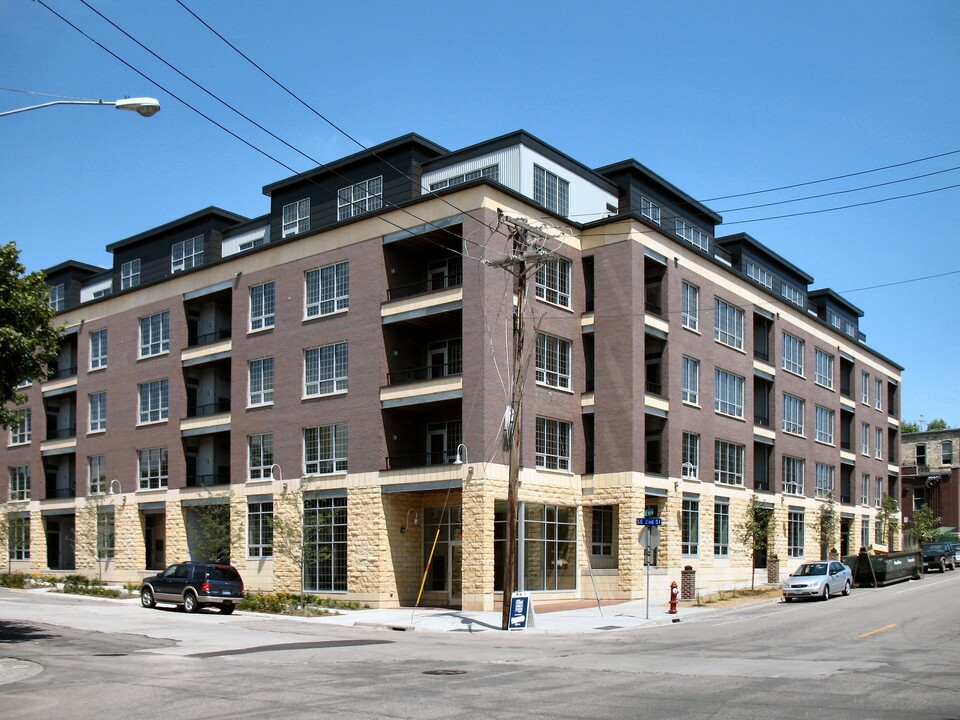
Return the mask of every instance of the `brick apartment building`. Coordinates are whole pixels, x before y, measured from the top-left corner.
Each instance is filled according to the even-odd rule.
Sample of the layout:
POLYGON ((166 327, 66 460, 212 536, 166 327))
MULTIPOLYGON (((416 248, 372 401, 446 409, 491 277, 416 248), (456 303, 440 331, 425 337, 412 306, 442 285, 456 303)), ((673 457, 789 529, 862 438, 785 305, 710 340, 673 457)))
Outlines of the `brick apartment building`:
POLYGON ((519 222, 541 229, 527 295, 521 468, 518 586, 548 599, 644 597, 644 561, 636 519, 649 514, 663 518, 653 582, 668 584, 691 565, 703 590, 749 583, 756 559, 737 540, 735 531, 754 493, 774 517, 772 547, 785 571, 832 548, 846 554, 868 545, 884 548, 877 508, 884 493, 898 499, 900 366, 870 348, 858 326, 863 312, 830 289, 811 289, 812 277, 747 234, 715 237, 720 216, 634 160, 591 169, 522 131, 452 152, 413 134, 264 187, 271 213, 252 220, 212 207, 109 245, 114 266, 103 269, 68 260, 46 271, 64 337, 59 363, 47 380, 25 388, 29 399, 0 451, 11 568, 31 572, 81 571, 129 581, 172 562, 201 557, 213 516, 229 531, 229 556, 252 589, 299 589, 384 606, 414 604, 436 539, 421 603, 490 610, 499 604, 505 551, 508 456, 504 440, 513 358, 514 277, 500 263, 513 248, 509 230, 519 222), (818 519, 833 497, 838 523, 832 538, 820 538, 818 519))
POLYGON ((960 448, 960 428, 939 430, 932 430, 903 434, 902 438, 901 503, 904 519, 904 543, 909 546, 915 544, 912 532, 913 524, 910 518, 913 512, 927 505, 941 519, 941 527, 955 533, 960 527, 960 458, 957 453, 960 448))

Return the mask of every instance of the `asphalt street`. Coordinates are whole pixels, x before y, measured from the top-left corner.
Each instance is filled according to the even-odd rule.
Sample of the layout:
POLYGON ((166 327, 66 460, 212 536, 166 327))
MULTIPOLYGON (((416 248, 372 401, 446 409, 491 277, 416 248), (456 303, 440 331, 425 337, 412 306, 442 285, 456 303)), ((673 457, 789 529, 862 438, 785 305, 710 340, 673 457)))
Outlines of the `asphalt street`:
POLYGON ((434 631, 421 626, 414 632, 393 630, 389 624, 344 624, 342 619, 293 619, 246 613, 189 615, 175 610, 144 610, 135 603, 0 590, 0 717, 10 719, 64 716, 73 718, 118 717, 128 714, 208 718, 451 718, 738 718, 838 718, 943 720, 960 717, 960 571, 879 589, 861 589, 826 602, 783 603, 769 600, 735 608, 685 615, 681 622, 564 633, 434 631))

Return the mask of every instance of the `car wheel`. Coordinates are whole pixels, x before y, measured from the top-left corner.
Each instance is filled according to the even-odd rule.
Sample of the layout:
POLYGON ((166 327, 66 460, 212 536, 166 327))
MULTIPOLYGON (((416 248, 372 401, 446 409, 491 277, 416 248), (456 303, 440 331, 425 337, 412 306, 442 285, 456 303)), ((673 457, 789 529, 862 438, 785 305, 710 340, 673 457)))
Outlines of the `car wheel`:
POLYGON ((233 603, 223 603, 220 608, 221 613, 225 615, 229 615, 233 613, 235 606, 233 603))
POLYGON ((793 598, 789 597, 785 597, 783 598, 785 603, 791 603, 793 598))
POLYGON ((831 592, 830 589, 829 584, 825 584, 822 594, 822 600, 825 601, 829 600, 831 592))
POLYGON ((148 609, 153 608, 157 605, 153 594, 151 589, 147 587, 143 587, 141 591, 141 602, 143 607, 148 609))
POLYGON ((945 561, 941 556, 939 563, 939 569, 941 573, 945 573, 946 569, 946 565, 945 561))
POLYGON ((849 596, 851 591, 851 586, 849 581, 846 581, 845 584, 844 589, 842 594, 845 596, 849 596))
POLYGON ((183 606, 185 611, 188 613, 194 613, 198 611, 200 607, 196 597, 192 592, 185 593, 183 606))
POLYGON ((956 561, 957 560, 953 559, 950 564, 950 570, 953 571, 956 569, 956 561))

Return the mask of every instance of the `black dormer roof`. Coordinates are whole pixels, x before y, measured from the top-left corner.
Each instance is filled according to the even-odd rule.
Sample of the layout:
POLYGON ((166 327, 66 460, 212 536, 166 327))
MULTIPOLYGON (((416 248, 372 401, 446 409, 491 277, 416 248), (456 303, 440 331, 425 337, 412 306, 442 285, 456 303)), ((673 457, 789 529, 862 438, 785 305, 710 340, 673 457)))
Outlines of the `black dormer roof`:
POLYGON ((106 249, 112 253, 154 239, 165 234, 177 231, 191 225, 201 224, 206 221, 220 221, 230 225, 246 222, 248 218, 214 206, 203 209, 160 226, 108 245, 106 249))
POLYGON ((829 304, 833 305, 859 318, 864 316, 864 312, 859 308, 848 301, 832 289, 825 288, 808 292, 808 298, 816 305, 820 306, 824 300, 829 304))
POLYGON ((734 256, 739 256, 738 249, 745 247, 750 249, 750 255, 762 259, 766 259, 779 269, 784 270, 807 285, 813 282, 814 278, 745 232, 736 234, 716 238, 716 244, 722 247, 734 256))

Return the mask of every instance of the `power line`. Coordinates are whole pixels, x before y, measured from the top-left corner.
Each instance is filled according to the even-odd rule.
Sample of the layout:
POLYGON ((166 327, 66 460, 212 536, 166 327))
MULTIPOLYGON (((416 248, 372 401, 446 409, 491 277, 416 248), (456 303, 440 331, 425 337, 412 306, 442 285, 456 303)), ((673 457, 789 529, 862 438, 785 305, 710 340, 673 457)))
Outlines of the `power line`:
POLYGON ((845 294, 875 289, 905 284, 944 277, 953 275, 960 274, 960 270, 954 270, 942 273, 886 283, 846 290, 840 292, 845 294))

